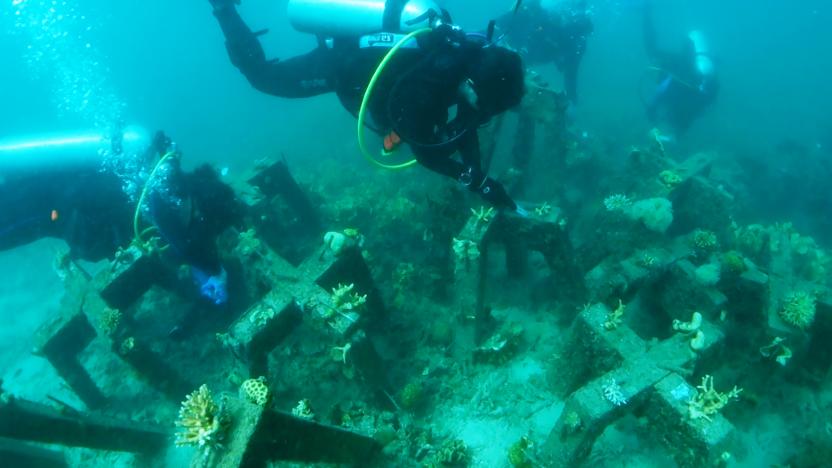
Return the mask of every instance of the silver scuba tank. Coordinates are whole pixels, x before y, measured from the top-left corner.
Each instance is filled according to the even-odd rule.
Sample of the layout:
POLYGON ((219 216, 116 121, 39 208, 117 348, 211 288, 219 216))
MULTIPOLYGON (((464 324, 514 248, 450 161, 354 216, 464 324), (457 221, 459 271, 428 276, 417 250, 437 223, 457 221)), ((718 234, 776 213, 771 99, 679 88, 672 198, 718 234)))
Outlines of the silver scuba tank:
POLYGON ((61 168, 88 167, 102 164, 106 157, 121 153, 126 154, 135 154, 150 147, 152 138, 143 128, 135 126, 127 126, 113 136, 101 131, 73 132, 32 135, 0 139, 0 177, 48 169, 61 168))
POLYGON ((291 24, 296 30, 325 37, 357 37, 378 32, 407 33, 422 28, 432 26, 431 21, 442 16, 442 11, 437 2, 432 0, 288 0, 288 16, 291 24))

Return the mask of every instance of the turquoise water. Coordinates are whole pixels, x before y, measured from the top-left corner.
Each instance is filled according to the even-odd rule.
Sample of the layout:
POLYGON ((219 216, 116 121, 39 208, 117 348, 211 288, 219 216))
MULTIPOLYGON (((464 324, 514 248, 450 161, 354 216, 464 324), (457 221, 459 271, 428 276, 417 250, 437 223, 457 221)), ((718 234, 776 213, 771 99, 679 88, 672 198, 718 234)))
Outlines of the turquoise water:
MULTIPOLYGON (((304 322, 265 357, 270 408, 290 413, 308 399, 319 423, 374 437, 384 448, 381 456, 356 466, 721 466, 826 466, 832 458, 832 303, 830 261, 832 153, 831 3, 823 1, 655 1, 653 15, 660 45, 679 50, 691 28, 705 32, 720 82, 719 95, 686 132, 667 142, 653 132, 643 101, 657 79, 642 40, 642 1, 588 1, 593 28, 578 74, 579 99, 563 128, 517 119, 528 107, 507 114, 503 128, 481 130, 497 143, 490 175, 506 183, 532 220, 563 234, 569 246, 559 258, 574 270, 533 251, 521 272, 512 271, 511 230, 513 214, 495 237, 493 250, 467 251, 465 223, 481 226, 485 201, 419 166, 403 172, 383 172, 362 159, 356 143, 356 122, 333 94, 304 99, 281 99, 256 91, 230 62, 208 1, 5 0, 0 6, 0 159, 6 144, 44 135, 76 136, 107 132, 122 123, 165 132, 174 141, 187 171, 208 162, 241 199, 262 201, 263 191, 245 184, 251 171, 262 169, 262 158, 285 161, 321 222, 308 231, 286 201, 271 201, 247 213, 214 242, 232 284, 231 300, 218 311, 201 303, 182 253, 169 254, 161 283, 118 312, 133 319, 109 336, 101 321, 107 309, 98 303, 84 306, 97 336, 78 358, 109 401, 94 409, 34 350, 38 328, 61 314, 63 301, 93 294, 64 279, 69 270, 107 279, 116 245, 105 256, 57 266, 68 245, 50 236, 52 226, 71 221, 76 235, 128 246, 134 205, 153 166, 129 166, 135 177, 121 177, 129 207, 117 221, 91 224, 68 218, 74 209, 31 189, 54 165, 40 167, 23 186, 0 160, 0 224, 0 372, 5 395, 44 404, 58 412, 102 414, 119 421, 140 420, 164 434, 165 448, 148 456, 36 442, 36 447, 60 452, 71 466, 184 466, 191 457, 208 464, 199 447, 173 447, 180 397, 168 395, 122 359, 136 340, 158 354, 196 390, 201 383, 234 399, 248 374, 245 352, 226 345, 235 321, 270 320, 249 312, 270 291, 294 290, 303 275, 275 258, 324 259, 323 233, 338 233, 366 262, 375 287, 359 291, 384 304, 384 314, 353 317, 338 304, 335 317, 316 317, 313 310, 348 282, 320 280, 317 299, 301 300, 304 322), (683 367, 668 353, 669 370, 695 389, 705 375, 715 375, 715 390, 745 389, 713 418, 732 435, 702 450, 683 431, 715 427, 687 414, 691 399, 678 400, 679 415, 659 415, 657 382, 632 395, 646 364, 624 379, 611 380, 576 331, 595 303, 610 313, 625 305, 621 325, 597 328, 600 338, 615 332, 618 344, 634 338, 646 350, 675 339, 687 357, 683 367), (607 394, 621 392, 627 401, 585 455, 571 459, 559 441, 580 439, 591 417, 569 405, 594 382, 604 388, 586 412, 614 402, 607 394), (357 337, 334 332, 339 316, 371 337, 385 384, 369 383, 375 374, 348 357, 357 337), (472 339, 476 288, 465 268, 482 266, 488 333, 478 341, 472 339), (709 349, 697 350, 692 335, 674 334, 670 323, 689 320, 694 311, 704 315, 709 349), (2 238, 40 225, 36 242, 10 246, 2 238), (793 356, 779 364, 784 347, 765 348, 779 337, 793 356), (788 321, 795 302, 812 317, 788 321), (700 156, 710 160, 705 169, 685 172, 700 156), (518 148, 527 148, 528 166, 518 169, 518 148), (30 215, 17 209, 37 197, 30 215)), ((290 28, 285 1, 243 0, 238 9, 252 30, 269 29, 260 39, 268 57, 285 59, 314 49, 316 38, 290 28)), ((466 31, 478 31, 515 5, 509 0, 448 0, 439 2, 466 31)), ((552 63, 533 68, 556 91, 564 79, 552 63)), ((182 217, 195 215, 189 200, 168 194, 182 217)), ((69 175, 66 187, 90 187, 80 176, 69 175)), ((111 206, 84 199, 96 214, 111 206)), ((100 196, 118 205, 119 195, 100 196)))

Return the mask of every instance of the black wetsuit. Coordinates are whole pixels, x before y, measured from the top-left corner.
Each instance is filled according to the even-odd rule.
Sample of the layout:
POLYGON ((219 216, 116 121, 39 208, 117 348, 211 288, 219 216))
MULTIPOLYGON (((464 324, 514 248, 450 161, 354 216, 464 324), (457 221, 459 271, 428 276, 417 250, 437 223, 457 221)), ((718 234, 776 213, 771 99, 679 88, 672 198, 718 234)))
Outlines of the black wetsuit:
MULTIPOLYGON (((47 237, 60 238, 68 243, 71 257, 91 261, 112 258, 117 248, 126 246, 133 238, 133 218, 135 207, 123 190, 123 181, 111 171, 103 170, 95 164, 88 167, 55 168, 23 173, 0 174, 0 250, 7 250, 47 237)), ((211 168, 204 166, 191 173, 182 172, 176 160, 170 164, 169 174, 163 191, 152 190, 147 200, 154 223, 179 260, 194 266, 212 276, 221 270, 215 239, 223 230, 239 220, 240 212, 231 189, 219 181, 211 168)))
MULTIPOLYGON (((420 48, 403 48, 394 56, 377 83, 369 105, 369 126, 382 135, 394 130, 404 142, 410 144, 419 163, 436 172, 461 181, 495 205, 513 208, 517 207, 499 183, 485 176, 481 167, 477 128, 480 123, 476 113, 460 95, 459 88, 465 81, 473 55, 467 47, 443 46, 438 38, 433 34, 419 39, 420 48), (449 108, 457 108, 457 117, 449 123, 449 108), (457 151, 461 154, 461 162, 450 157, 457 151)), ((232 62, 256 89, 275 96, 290 98, 301 98, 334 92, 348 111, 356 116, 370 78, 389 48, 361 48, 357 39, 336 39, 331 46, 323 44, 306 54, 283 60, 268 60, 257 37, 245 24, 233 6, 225 5, 214 10, 227 41, 226 45, 232 62)))
POLYGON ((131 221, 132 208, 121 187, 121 181, 114 175, 90 167, 65 170, 40 171, 15 175, 0 174, 5 180, 0 183, 0 250, 10 249, 46 237, 62 238, 70 245, 72 257, 96 261, 112 256, 116 248, 127 243, 132 238, 131 221))
POLYGON ((587 39, 593 31, 593 24, 586 12, 585 5, 577 3, 573 12, 566 8, 559 14, 552 14, 543 9, 538 1, 525 2, 517 12, 510 12, 497 19, 499 34, 505 34, 504 41, 511 47, 518 51, 527 65, 542 65, 554 63, 564 76, 564 89, 571 103, 577 102, 577 78, 579 66, 586 49, 587 39))
POLYGON ((654 124, 667 123, 679 135, 685 133, 696 119, 715 101, 719 88, 719 83, 713 73, 705 75, 697 66, 697 54, 692 41, 688 41, 686 49, 676 52, 662 51, 658 46, 650 8, 646 6, 643 25, 644 42, 647 53, 659 73, 656 90, 646 103, 648 119, 654 124))

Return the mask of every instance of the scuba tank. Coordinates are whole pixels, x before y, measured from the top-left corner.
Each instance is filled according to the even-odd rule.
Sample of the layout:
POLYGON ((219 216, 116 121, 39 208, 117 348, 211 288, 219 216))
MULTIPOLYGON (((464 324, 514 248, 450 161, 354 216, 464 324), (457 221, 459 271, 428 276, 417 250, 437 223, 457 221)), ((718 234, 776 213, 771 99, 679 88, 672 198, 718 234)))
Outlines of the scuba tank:
POLYGON ((289 0, 288 7, 289 21, 296 30, 329 38, 361 36, 378 32, 407 33, 431 26, 434 19, 442 17, 443 12, 435 0, 289 0))
POLYGON ((93 167, 100 165, 108 155, 119 154, 129 154, 145 151, 151 144, 151 138, 144 129, 134 126, 128 126, 112 134, 100 131, 45 134, 14 138, 0 139, 0 176, 8 176, 16 174, 56 168, 93 167))
POLYGON ((710 53, 704 34, 698 30, 694 30, 689 33, 688 37, 692 44, 696 56, 695 61, 696 69, 703 77, 713 75, 714 71, 714 65, 712 60, 710 57, 710 53))

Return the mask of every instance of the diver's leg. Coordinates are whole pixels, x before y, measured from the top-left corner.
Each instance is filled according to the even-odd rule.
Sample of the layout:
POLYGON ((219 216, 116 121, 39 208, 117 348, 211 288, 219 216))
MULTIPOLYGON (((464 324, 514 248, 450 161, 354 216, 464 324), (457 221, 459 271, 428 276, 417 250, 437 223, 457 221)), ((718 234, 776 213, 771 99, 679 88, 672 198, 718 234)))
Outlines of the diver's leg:
POLYGON ((282 61, 266 59, 264 51, 256 34, 246 25, 232 4, 226 4, 220 8, 215 8, 214 12, 226 39, 226 45, 231 61, 246 77, 253 87, 263 92, 277 96, 291 98, 308 97, 334 91, 334 64, 331 51, 324 48, 318 48, 307 54, 282 61))
POLYGON ((40 190, 36 178, 25 178, 18 181, 10 181, 0 182, 0 251, 8 250, 31 243, 42 238, 55 235, 52 229, 56 216, 48 206, 45 200, 49 198, 40 190))

